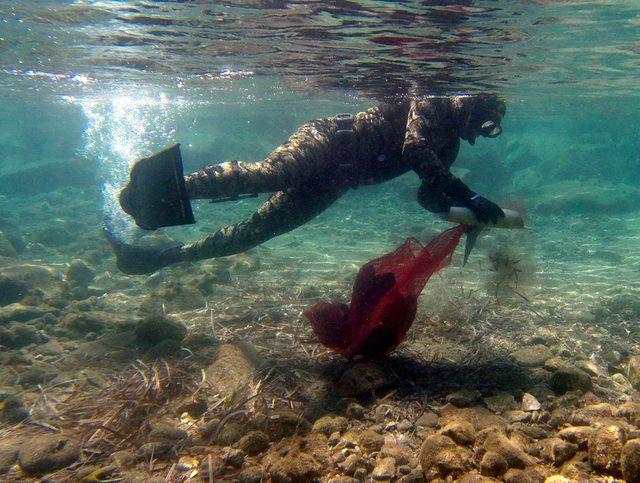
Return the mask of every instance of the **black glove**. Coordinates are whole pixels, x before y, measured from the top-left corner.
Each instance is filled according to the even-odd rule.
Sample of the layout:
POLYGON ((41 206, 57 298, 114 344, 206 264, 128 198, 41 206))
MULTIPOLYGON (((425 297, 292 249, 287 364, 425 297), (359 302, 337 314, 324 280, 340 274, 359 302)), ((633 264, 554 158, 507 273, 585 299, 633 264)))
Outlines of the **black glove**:
POLYGON ((467 207, 472 210, 477 219, 481 223, 490 223, 488 222, 496 223, 498 219, 505 216, 504 212, 498 205, 487 199, 481 196, 476 194, 463 203, 467 207))

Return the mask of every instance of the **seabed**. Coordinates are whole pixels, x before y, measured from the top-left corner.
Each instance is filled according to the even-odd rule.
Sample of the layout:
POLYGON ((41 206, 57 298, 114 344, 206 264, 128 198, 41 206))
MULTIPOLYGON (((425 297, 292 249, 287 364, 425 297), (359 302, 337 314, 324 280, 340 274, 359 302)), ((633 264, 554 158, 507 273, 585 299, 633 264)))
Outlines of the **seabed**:
MULTIPOLYGON (((406 341, 389 358, 373 361, 347 361, 318 344, 301 310, 319 300, 347 300, 358 266, 402 242, 380 219, 396 224, 395 233, 426 240, 448 226, 431 218, 431 226, 414 221, 420 208, 407 203, 400 218, 392 200, 374 209, 353 201, 369 195, 359 190, 305 227, 244 254, 165 269, 150 276, 125 276, 118 272, 107 242, 101 237, 97 192, 68 187, 16 200, 3 225, 2 298, 0 321, 2 401, 0 405, 0 462, 3 481, 275 481, 504 481, 508 482, 615 481, 638 472, 638 439, 640 364, 637 341, 640 294, 636 285, 638 262, 628 254, 629 241, 640 236, 637 211, 613 215, 616 226, 625 226, 625 237, 611 238, 605 251, 598 248, 610 229, 612 219, 560 220, 550 226, 531 216, 525 232, 487 232, 466 268, 461 269, 462 248, 457 251, 453 264, 431 279, 420 300, 418 315, 406 341), (584 234, 578 246, 573 234, 582 229, 584 234)), ((199 236, 215 223, 215 210, 203 203, 195 211, 203 221, 193 236, 199 236)), ((384 186, 374 194, 384 202, 398 186, 384 186)))

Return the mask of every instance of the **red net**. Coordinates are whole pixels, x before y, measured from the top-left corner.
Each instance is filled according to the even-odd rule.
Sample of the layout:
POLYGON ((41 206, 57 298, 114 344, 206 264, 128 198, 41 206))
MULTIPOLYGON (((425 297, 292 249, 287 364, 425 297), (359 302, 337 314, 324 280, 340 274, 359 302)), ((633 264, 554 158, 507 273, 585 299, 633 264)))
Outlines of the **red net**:
POLYGON ((356 356, 374 357, 388 354, 402 342, 416 315, 418 297, 431 276, 449 264, 453 253, 464 231, 461 225, 442 233, 424 246, 414 238, 409 238, 394 251, 367 263, 360 270, 355 281, 350 305, 339 303, 320 302, 304 311, 321 343, 348 358, 356 356))

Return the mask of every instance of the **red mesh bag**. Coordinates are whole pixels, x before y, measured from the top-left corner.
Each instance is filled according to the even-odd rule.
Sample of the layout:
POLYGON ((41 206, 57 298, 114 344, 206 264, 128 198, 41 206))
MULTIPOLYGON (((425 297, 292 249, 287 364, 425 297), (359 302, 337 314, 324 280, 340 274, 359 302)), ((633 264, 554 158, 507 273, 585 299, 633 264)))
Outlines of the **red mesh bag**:
POLYGON ((304 311, 321 343, 348 358, 356 356, 373 357, 388 354, 402 342, 416 315, 418 297, 431 276, 449 264, 453 253, 464 231, 462 225, 441 233, 425 246, 413 238, 409 238, 392 252, 369 262, 360 269, 355 281, 350 305, 339 303, 320 302, 304 311))

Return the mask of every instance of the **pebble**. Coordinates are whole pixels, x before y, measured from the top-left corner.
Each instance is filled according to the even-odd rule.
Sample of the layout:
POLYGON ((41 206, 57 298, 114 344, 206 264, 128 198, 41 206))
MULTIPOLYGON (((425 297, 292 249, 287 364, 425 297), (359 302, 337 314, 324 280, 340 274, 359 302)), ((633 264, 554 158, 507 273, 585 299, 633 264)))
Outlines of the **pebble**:
POLYGON ((619 426, 611 425, 606 427, 600 428, 593 432, 588 440, 588 448, 589 462, 593 468, 597 470, 610 472, 617 471, 620 465, 620 456, 624 444, 625 436, 623 431, 619 426))
POLYGON ((392 457, 386 457, 380 460, 379 460, 372 472, 372 478, 378 481, 385 480, 389 480, 394 477, 396 469, 396 460, 392 457))
POLYGON ((620 373, 616 373, 611 376, 611 380, 625 389, 629 388, 633 388, 630 382, 625 375, 624 375, 620 373))
POLYGON ((351 419, 361 419, 365 416, 365 411, 363 406, 355 402, 350 402, 346 409, 346 416, 351 419))
MULTIPOLYGON (((268 414, 262 424, 260 424, 260 429, 266 433, 272 440, 277 441, 285 437, 297 434, 304 434, 310 431, 312 426, 303 416, 287 409, 281 409, 268 414)), ((246 379, 247 375, 243 370, 242 375, 236 380, 246 379)), ((232 387, 227 385, 228 388, 232 387)))
POLYGON ((578 390, 585 392, 591 389, 593 385, 591 378, 587 373, 577 368, 569 366, 565 366, 557 369, 553 374, 549 382, 550 385, 556 394, 565 394, 566 392, 578 390))
POLYGON ((400 421, 397 425, 397 431, 402 432, 406 432, 410 431, 414 429, 414 425, 409 421, 405 419, 400 421))
POLYGON ((425 483, 426 479, 422 469, 416 468, 411 470, 411 472, 405 475, 398 479, 398 483, 425 483))
POLYGON ((78 441, 59 434, 54 435, 43 435, 29 439, 20 446, 18 454, 18 459, 20 467, 28 474, 43 474, 58 470, 67 466, 78 460, 80 456, 80 445, 78 441))
POLYGON ((482 394, 477 390, 473 390, 465 389, 451 393, 446 396, 446 400, 448 403, 458 407, 466 407, 471 406, 480 400, 482 394))
POLYGON ((532 416, 531 412, 527 412, 520 410, 513 410, 511 411, 507 411, 504 415, 508 421, 512 423, 521 422, 526 422, 531 420, 532 416))
POLYGON ((552 475, 544 479, 545 483, 570 483, 570 480, 561 475, 552 475))
POLYGON ((22 401, 18 396, 8 393, 0 393, 0 421, 10 424, 15 424, 21 422, 29 416, 29 411, 24 406, 22 401))
POLYGON ((383 458, 391 457, 394 458, 396 464, 401 465, 407 465, 413 460, 413 456, 411 448, 400 444, 387 443, 380 449, 379 456, 383 458))
POLYGON ((475 441, 475 428, 471 423, 464 421, 455 421, 448 424, 441 430, 441 434, 450 437, 455 442, 462 445, 472 445, 475 441))
POLYGON ((484 398, 484 402, 487 407, 492 411, 498 413, 503 413, 510 410, 514 410, 517 408, 517 404, 512 394, 504 392, 502 392, 495 395, 488 397, 484 398))
POLYGON ((245 460, 245 454, 243 450, 234 448, 227 448, 227 449, 223 457, 224 462, 236 468, 241 468, 245 460))
POLYGON ((364 481, 366 478, 368 473, 366 469, 364 468, 359 468, 353 473, 354 478, 358 480, 359 481, 364 481))
POLYGON ((353 476, 358 468, 366 468, 366 461, 360 456, 356 454, 351 454, 345 459, 343 463, 339 466, 343 473, 347 475, 353 476))
POLYGON ((537 411, 541 409, 541 405, 539 401, 532 395, 528 393, 524 393, 522 400, 522 410, 529 412, 533 411, 537 411))
POLYGON ((545 481, 545 477, 541 471, 535 468, 531 468, 524 470, 516 469, 512 469, 508 470, 503 477, 503 481, 506 483, 542 483, 545 481))
POLYGON ((328 439, 328 444, 332 446, 333 446, 337 445, 340 442, 341 438, 341 437, 340 433, 336 431, 331 434, 328 439))
POLYGON ((328 483, 358 483, 360 480, 357 479, 352 477, 340 475, 341 476, 335 476, 328 480, 328 483))
POLYGON ((365 429, 358 437, 358 444, 362 450, 369 452, 379 451, 381 449, 385 442, 384 438, 382 436, 370 429, 365 429))
POLYGON ((374 420, 377 422, 382 422, 388 417, 392 415, 392 411, 390 406, 387 404, 380 404, 375 408, 374 415, 374 420))
POLYGON ((110 456, 110 458, 118 467, 123 468, 134 465, 139 459, 138 455, 132 451, 128 450, 122 450, 114 452, 110 456))
POLYGON ((150 429, 148 437, 149 441, 177 443, 187 438, 187 431, 178 428, 174 423, 162 421, 153 423, 150 425, 150 429))
POLYGON ((431 411, 427 411, 420 416, 416 422, 417 427, 436 428, 439 423, 439 419, 438 415, 431 411))
POLYGON ((265 480, 265 476, 262 467, 258 466, 252 466, 245 468, 234 477, 240 483, 260 483, 265 480))
POLYGON ((383 431, 388 432, 397 430, 397 422, 391 422, 387 424, 386 424, 383 431))
POLYGON ((591 376, 598 377, 602 375, 602 371, 597 365, 592 362, 588 360, 578 360, 575 364, 576 367, 583 370, 591 376))
POLYGON ((143 444, 140 448, 140 452, 144 457, 148 459, 153 458, 161 458, 165 457, 169 455, 173 452, 174 445, 170 443, 164 442, 150 442, 143 444))
POLYGON ((640 439, 628 440, 622 449, 620 463, 621 461, 621 468, 624 478, 628 482, 640 482, 640 439))
POLYGON ((574 426, 561 429, 558 433, 558 437, 577 445, 582 449, 587 449, 587 443, 591 435, 594 431, 594 428, 587 426, 574 426))

